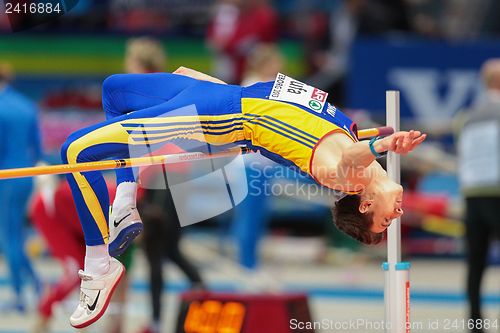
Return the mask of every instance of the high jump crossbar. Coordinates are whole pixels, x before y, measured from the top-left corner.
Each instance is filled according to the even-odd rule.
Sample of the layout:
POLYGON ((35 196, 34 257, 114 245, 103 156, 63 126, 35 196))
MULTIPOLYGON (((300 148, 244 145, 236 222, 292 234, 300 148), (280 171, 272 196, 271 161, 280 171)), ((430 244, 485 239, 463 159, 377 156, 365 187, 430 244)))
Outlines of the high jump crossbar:
MULTIPOLYGON (((409 333, 411 328, 410 319, 410 287, 409 276, 410 262, 401 262, 401 236, 400 217, 389 226, 387 233, 388 237, 387 242, 387 261, 382 264, 385 274, 384 303, 385 301, 385 333, 409 333)), ((396 131, 400 131, 400 95, 399 91, 386 91, 386 125, 396 131)), ((395 182, 400 183, 400 155, 390 151, 387 156, 387 172, 390 179, 395 182)))
MULTIPOLYGON (((174 164, 186 162, 206 160, 215 158, 230 157, 242 154, 252 153, 252 151, 244 146, 239 148, 227 151, 210 154, 199 152, 189 152, 176 154, 149 156, 115 160, 109 160, 90 162, 29 167, 0 170, 0 179, 19 178, 51 174, 62 174, 78 172, 97 171, 110 170, 114 169, 166 164, 174 164)), ((364 139, 376 136, 385 136, 393 133, 393 129, 388 127, 377 127, 358 131, 358 138, 364 139)))

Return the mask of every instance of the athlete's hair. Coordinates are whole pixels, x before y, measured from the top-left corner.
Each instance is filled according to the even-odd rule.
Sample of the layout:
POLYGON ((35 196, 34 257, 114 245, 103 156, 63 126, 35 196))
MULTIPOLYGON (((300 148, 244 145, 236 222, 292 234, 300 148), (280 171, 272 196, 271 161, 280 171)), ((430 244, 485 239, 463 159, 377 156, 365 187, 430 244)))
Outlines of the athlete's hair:
POLYGON ((165 70, 166 54, 162 44, 158 40, 148 37, 131 38, 127 43, 126 50, 126 57, 135 61, 148 72, 160 72, 165 70))
POLYGON ((334 222, 338 229, 360 242, 368 245, 377 244, 381 242, 383 238, 383 233, 375 233, 369 230, 373 223, 373 213, 361 213, 359 210, 361 199, 360 195, 349 195, 344 198, 336 202, 332 210, 334 222))

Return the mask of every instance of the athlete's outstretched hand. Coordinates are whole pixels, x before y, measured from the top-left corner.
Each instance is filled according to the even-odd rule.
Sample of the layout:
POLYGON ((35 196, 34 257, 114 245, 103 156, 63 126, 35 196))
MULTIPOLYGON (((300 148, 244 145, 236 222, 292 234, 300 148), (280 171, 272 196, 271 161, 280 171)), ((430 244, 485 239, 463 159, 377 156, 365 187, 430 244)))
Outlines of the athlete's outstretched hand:
POLYGON ((400 131, 393 134, 381 140, 383 144, 384 150, 391 151, 400 154, 406 154, 412 151, 416 147, 424 141, 427 135, 417 131, 412 130, 408 132, 406 131, 400 131))

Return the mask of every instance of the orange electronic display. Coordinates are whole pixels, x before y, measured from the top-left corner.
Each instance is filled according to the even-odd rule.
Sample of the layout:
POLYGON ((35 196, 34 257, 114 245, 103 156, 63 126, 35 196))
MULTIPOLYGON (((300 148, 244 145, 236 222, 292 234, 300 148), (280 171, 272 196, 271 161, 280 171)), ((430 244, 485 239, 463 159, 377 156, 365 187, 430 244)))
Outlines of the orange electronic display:
POLYGON ((223 302, 216 300, 205 300, 203 301, 194 301, 189 304, 186 317, 184 321, 184 332, 189 333, 196 333, 200 332, 209 333, 240 333, 242 329, 245 312, 245 305, 239 302, 223 302))
MULTIPOLYGON (((277 333, 292 333, 291 324, 292 320, 307 322, 311 320, 306 294, 298 294, 269 295, 261 294, 242 294, 200 293, 185 293, 181 295, 181 304, 179 312, 176 333, 264 333, 268 332, 277 333)), ((310 333, 315 330, 300 330, 294 329, 293 332, 310 333)))

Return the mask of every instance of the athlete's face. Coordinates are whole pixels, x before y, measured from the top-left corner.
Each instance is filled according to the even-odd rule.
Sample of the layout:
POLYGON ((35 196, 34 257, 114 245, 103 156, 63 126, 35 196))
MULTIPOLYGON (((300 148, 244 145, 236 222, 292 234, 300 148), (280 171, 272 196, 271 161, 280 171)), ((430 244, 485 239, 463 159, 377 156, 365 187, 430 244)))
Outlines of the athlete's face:
POLYGON ((393 182, 387 182, 384 186, 374 193, 370 199, 365 200, 361 199, 360 212, 365 213, 373 213, 373 223, 369 231, 376 233, 381 233, 385 231, 393 221, 395 219, 399 217, 403 214, 402 204, 403 192, 402 186, 393 182))

